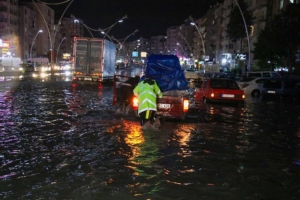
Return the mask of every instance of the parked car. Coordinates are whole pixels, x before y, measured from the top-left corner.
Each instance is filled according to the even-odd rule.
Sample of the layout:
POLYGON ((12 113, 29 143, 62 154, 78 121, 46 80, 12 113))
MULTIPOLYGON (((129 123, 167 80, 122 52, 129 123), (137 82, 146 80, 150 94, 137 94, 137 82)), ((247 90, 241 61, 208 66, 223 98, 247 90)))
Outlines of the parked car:
POLYGON ((245 78, 241 80, 237 81, 238 84, 240 88, 244 91, 245 95, 251 95, 253 97, 259 97, 261 96, 261 92, 263 84, 271 78, 256 78, 252 77, 254 78, 245 78))
POLYGON ((211 79, 204 80, 201 85, 200 88, 195 88, 194 94, 194 98, 195 104, 205 103, 212 102, 221 102, 234 103, 243 104, 244 102, 245 96, 244 91, 240 89, 236 81, 230 79, 220 78, 209 78, 211 79))
POLYGON ((300 79, 287 79, 284 78, 280 79, 271 79, 265 82, 262 89, 262 98, 265 99, 276 100, 281 99, 285 99, 300 100, 300 79))
POLYGON ((208 72, 206 73, 200 74, 199 77, 200 78, 203 80, 205 80, 211 78, 218 78, 222 76, 223 76, 224 73, 222 72, 218 72, 210 73, 212 72, 208 72))
POLYGON ((272 71, 258 71, 254 72, 247 72, 245 75, 245 77, 260 77, 275 78, 281 78, 281 76, 278 72, 272 71))

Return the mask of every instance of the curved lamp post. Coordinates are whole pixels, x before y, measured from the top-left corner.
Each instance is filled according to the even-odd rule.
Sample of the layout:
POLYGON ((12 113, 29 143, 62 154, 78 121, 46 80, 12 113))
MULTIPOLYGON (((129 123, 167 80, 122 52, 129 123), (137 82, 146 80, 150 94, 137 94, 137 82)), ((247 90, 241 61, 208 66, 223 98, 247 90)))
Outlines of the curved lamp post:
MULTIPOLYGON (((123 46, 126 41, 130 36, 136 34, 134 33, 138 32, 138 29, 136 29, 136 30, 123 39, 121 39, 122 41, 122 43, 119 42, 119 40, 118 40, 113 37, 111 37, 119 43, 120 47, 118 52, 117 57, 118 58, 120 50, 122 50, 120 49, 124 47, 123 46)), ((128 52, 125 47, 124 48, 128 55, 128 52)))
POLYGON ((30 58, 32 58, 32 51, 33 45, 37 36, 38 36, 38 34, 43 32, 43 30, 39 30, 36 34, 32 42, 30 50, 30 58))
POLYGON ((250 70, 250 57, 251 53, 250 46, 250 42, 248 30, 246 22, 242 11, 237 0, 235 0, 236 3, 242 16, 242 17, 244 24, 246 32, 248 45, 248 64, 247 68, 249 72, 250 70))
POLYGON ((120 23, 124 22, 122 21, 127 18, 127 15, 126 15, 124 16, 119 20, 113 24, 109 27, 105 29, 101 29, 104 30, 108 30, 105 32, 103 31, 100 33, 105 34, 103 38, 104 40, 110 30, 117 24, 120 23))
POLYGON ((180 43, 177 42, 176 44, 182 49, 184 55, 185 54, 186 54, 185 50, 184 50, 180 44, 180 43))
POLYGON ((191 48, 186 39, 180 32, 179 35, 183 38, 187 45, 191 54, 192 57, 193 54, 191 48))
MULTIPOLYGON (((51 34, 47 20, 45 18, 44 14, 36 3, 35 0, 32 0, 32 1, 38 10, 43 19, 44 22, 48 32, 50 43, 50 57, 51 71, 51 75, 53 75, 53 58, 54 46, 54 42, 56 34, 56 32, 53 34, 51 34)), ((69 5, 66 7, 59 21, 59 24, 64 14, 68 8, 74 0, 68 0, 63 2, 57 3, 51 3, 51 5, 58 5, 63 4, 70 1, 69 5)), ((44 2, 37 0, 38 3, 47 4, 49 5, 49 3, 44 2)))
POLYGON ((58 46, 57 51, 56 62, 57 64, 59 52, 59 49, 62 43, 66 38, 65 36, 63 39, 62 37, 62 39, 58 46))
POLYGON ((81 22, 82 21, 78 19, 77 20, 75 16, 71 14, 71 18, 74 20, 76 20, 85 27, 92 37, 93 39, 94 37, 90 30, 95 30, 89 27, 85 24, 81 22))
POLYGON ((191 16, 189 18, 192 22, 190 24, 196 27, 197 30, 201 39, 203 48, 204 57, 204 61, 205 61, 205 57, 206 53, 205 52, 205 48, 203 38, 201 33, 198 27, 191 16))

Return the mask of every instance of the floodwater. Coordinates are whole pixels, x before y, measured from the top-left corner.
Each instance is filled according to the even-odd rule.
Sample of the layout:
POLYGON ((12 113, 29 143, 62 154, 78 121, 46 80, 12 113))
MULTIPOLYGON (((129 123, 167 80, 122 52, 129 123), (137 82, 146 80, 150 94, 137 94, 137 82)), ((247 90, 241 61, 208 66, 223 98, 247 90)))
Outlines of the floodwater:
POLYGON ((205 106, 198 110, 194 110, 187 121, 164 121, 158 131, 142 130, 137 119, 132 116, 115 115, 115 109, 112 105, 112 85, 73 85, 69 82, 20 81, 0 84, 0 199, 62 199, 67 200, 83 199, 87 200, 100 199, 151 199, 155 200, 168 199, 188 200, 193 199, 239 199, 298 199, 300 194, 300 105, 294 103, 264 102, 250 98, 244 107, 214 104, 205 106))

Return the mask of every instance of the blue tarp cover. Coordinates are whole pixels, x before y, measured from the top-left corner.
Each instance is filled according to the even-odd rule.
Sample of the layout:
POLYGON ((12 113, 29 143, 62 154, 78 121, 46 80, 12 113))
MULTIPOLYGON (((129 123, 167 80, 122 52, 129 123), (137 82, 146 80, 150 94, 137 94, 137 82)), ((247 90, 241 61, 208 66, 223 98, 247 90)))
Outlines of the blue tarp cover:
POLYGON ((180 64, 178 57, 174 55, 150 55, 148 58, 145 73, 146 76, 152 76, 156 81, 162 92, 168 91, 171 90, 185 90, 189 89, 185 76, 180 64))

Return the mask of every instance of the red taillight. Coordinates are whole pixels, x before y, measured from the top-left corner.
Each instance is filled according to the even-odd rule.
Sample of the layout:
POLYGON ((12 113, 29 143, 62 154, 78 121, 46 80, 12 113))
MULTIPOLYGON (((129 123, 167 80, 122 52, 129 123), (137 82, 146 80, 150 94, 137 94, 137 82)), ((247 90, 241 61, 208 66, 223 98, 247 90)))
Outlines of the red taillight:
POLYGON ((242 85, 242 88, 244 88, 250 85, 245 83, 242 85))
POLYGON ((189 106, 189 100, 184 100, 183 103, 183 110, 184 112, 188 112, 189 106))
POLYGON ((133 110, 137 110, 138 108, 138 99, 135 95, 133 98, 133 110))

